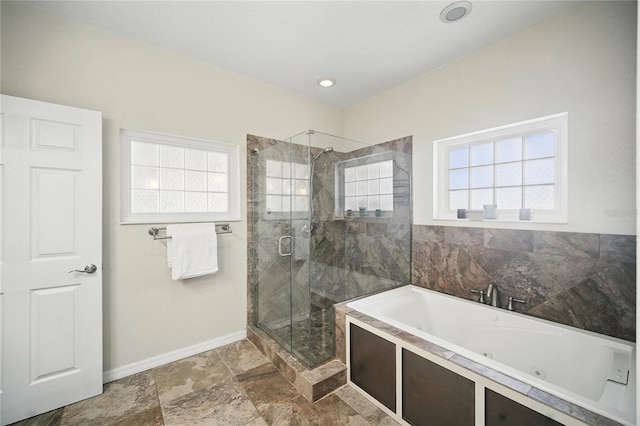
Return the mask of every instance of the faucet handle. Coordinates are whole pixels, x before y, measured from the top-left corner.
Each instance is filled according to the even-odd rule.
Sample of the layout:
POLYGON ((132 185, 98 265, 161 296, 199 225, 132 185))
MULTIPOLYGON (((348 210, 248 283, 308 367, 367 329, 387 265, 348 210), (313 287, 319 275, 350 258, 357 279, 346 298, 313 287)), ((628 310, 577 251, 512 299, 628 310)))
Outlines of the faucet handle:
POLYGON ((508 297, 508 305, 504 308, 507 309, 509 311, 514 311, 513 302, 522 303, 522 304, 526 304, 526 301, 519 299, 514 298, 512 297, 508 297))
POLYGON ((482 290, 471 289, 470 291, 473 293, 479 293, 480 295, 478 301, 478 302, 484 304, 486 303, 485 296, 485 292, 486 291, 482 290))

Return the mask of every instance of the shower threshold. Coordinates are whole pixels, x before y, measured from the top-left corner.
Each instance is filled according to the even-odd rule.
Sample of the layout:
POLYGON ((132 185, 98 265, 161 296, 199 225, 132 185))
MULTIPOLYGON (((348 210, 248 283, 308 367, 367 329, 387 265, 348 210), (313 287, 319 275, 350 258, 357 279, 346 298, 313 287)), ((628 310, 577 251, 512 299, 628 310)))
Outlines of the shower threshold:
POLYGON ((308 401, 314 402, 342 386, 346 383, 346 365, 338 360, 333 359, 310 369, 305 366, 275 340, 257 326, 247 325, 247 337, 297 389, 308 401))

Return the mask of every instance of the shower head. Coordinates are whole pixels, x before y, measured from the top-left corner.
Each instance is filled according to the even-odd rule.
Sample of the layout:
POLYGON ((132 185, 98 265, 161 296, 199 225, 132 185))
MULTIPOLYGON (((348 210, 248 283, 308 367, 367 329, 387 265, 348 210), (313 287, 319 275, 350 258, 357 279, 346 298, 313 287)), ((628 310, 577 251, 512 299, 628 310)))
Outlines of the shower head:
POLYGON ((312 161, 315 162, 321 155, 325 153, 329 153, 334 151, 334 148, 332 147, 327 147, 313 157, 312 161))

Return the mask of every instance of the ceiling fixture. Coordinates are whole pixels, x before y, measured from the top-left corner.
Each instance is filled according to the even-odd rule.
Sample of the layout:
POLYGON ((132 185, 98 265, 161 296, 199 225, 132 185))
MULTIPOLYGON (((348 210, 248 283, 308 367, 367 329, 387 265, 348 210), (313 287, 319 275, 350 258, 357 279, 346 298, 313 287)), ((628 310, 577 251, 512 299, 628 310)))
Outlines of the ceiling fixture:
POLYGON ((456 22, 462 19, 467 16, 470 12, 472 8, 471 2, 465 1, 458 1, 448 5, 441 11, 440 16, 440 20, 445 23, 451 23, 456 22))
POLYGON ((327 88, 332 86, 335 85, 335 80, 330 78, 322 78, 317 81, 317 83, 322 87, 323 87, 327 88))

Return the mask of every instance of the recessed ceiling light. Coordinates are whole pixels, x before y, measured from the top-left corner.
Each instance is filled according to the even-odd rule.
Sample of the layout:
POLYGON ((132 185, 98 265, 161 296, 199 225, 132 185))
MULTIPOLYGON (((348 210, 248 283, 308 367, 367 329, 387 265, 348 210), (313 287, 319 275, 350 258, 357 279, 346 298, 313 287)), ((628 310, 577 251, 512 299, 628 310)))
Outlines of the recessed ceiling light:
POLYGON ((441 11, 440 16, 440 20, 445 23, 451 23, 456 22, 467 16, 470 12, 472 8, 471 2, 466 1, 458 1, 448 5, 441 11))
POLYGON ((330 78, 322 78, 317 81, 317 83, 322 87, 323 87, 327 88, 332 86, 335 84, 335 80, 330 78))

